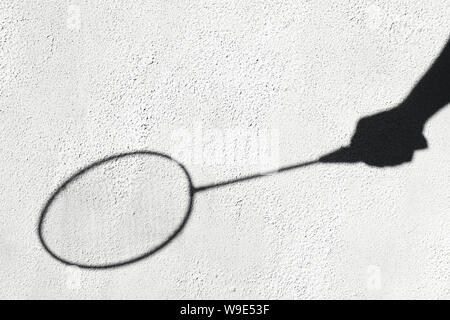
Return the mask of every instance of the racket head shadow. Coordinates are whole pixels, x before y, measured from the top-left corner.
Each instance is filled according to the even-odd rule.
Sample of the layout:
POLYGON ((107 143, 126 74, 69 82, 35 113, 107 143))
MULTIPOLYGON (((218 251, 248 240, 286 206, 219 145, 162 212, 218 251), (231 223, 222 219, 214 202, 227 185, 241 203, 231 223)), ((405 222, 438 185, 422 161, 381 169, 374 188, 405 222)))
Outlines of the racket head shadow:
POLYGON ((40 212, 37 229, 39 240, 46 252, 52 257, 62 263, 71 266, 87 269, 106 269, 124 266, 134 263, 149 257, 166 247, 170 243, 179 235, 186 225, 190 217, 193 206, 193 199, 195 192, 191 177, 185 166, 178 161, 166 154, 149 150, 138 150, 116 154, 96 161, 84 167, 73 174, 55 189, 45 203, 40 212), (44 227, 49 210, 64 190, 70 187, 73 183, 81 178, 87 173, 108 163, 119 160, 128 158, 138 156, 157 158, 160 160, 165 160, 177 166, 184 175, 187 186, 188 197, 184 213, 181 217, 180 221, 169 235, 169 233, 156 245, 144 252, 127 259, 121 259, 116 262, 98 263, 82 263, 65 258, 61 255, 57 254, 51 247, 45 237, 44 232, 44 227))

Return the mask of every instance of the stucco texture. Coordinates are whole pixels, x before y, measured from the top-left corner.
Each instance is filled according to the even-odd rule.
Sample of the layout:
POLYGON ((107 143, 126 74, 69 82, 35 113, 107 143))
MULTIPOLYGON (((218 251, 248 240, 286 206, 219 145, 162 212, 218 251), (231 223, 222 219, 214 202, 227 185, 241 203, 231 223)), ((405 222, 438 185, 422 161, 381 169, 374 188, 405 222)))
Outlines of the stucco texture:
MULTIPOLYGON (((103 157, 134 150, 153 150, 172 155, 187 167, 195 186, 261 172, 261 156, 265 166, 272 168, 310 160, 349 142, 359 118, 398 105, 437 56, 450 35, 450 4, 449 0, 417 1, 316 1, 180 0, 150 1, 38 1, 1 0, 0 11, 0 298, 51 298, 238 299, 242 298, 337 299, 450 298, 450 107, 445 108, 428 122, 425 131, 430 148, 416 153, 413 162, 390 168, 374 168, 361 163, 316 165, 196 194, 191 217, 180 235, 159 253, 133 264, 105 270, 78 269, 57 261, 43 248, 38 236, 39 213, 54 190, 74 172, 103 157), (271 152, 250 151, 255 145, 269 145, 271 152), (243 150, 239 160, 229 156, 236 146, 243 150), (231 131, 241 136, 228 141, 231 131)), ((170 225, 171 221, 144 211, 179 212, 186 186, 178 177, 144 161, 101 167, 66 190, 44 230, 52 246, 67 258, 89 262, 110 261, 139 253, 152 239, 146 228, 170 225), (146 182, 156 177, 165 183, 146 182)))

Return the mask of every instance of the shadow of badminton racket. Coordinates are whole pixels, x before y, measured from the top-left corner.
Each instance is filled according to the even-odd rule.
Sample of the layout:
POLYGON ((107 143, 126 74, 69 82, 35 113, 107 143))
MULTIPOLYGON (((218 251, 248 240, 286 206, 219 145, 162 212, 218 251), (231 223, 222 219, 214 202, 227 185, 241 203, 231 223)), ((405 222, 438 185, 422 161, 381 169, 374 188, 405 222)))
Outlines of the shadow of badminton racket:
POLYGON ((179 235, 186 225, 191 215, 193 209, 194 199, 196 195, 207 191, 265 177, 266 176, 308 167, 321 163, 342 162, 355 162, 359 161, 357 155, 353 153, 349 147, 344 147, 337 150, 315 160, 300 163, 261 173, 204 185, 194 186, 190 174, 183 164, 168 155, 157 152, 143 150, 117 154, 97 161, 83 168, 72 175, 61 184, 50 196, 43 207, 40 214, 37 229, 40 242, 46 251, 55 259, 67 265, 90 269, 105 269, 118 267, 128 265, 146 258, 156 253, 165 247, 179 235), (142 156, 162 160, 177 166, 187 183, 187 193, 188 199, 186 207, 179 224, 156 243, 146 252, 127 259, 114 262, 102 263, 82 263, 65 258, 51 249, 45 238, 43 231, 49 209, 61 193, 86 173, 107 163, 134 156, 142 156))

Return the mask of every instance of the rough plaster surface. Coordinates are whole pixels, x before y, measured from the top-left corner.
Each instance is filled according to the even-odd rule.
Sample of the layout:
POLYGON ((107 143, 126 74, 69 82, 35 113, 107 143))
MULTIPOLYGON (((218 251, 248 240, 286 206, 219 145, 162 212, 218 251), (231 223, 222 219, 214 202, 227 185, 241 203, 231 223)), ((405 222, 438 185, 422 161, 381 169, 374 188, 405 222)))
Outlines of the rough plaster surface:
MULTIPOLYGON (((0 11, 0 298, 450 298, 450 161, 450 107, 431 119, 425 130, 431 149, 416 154, 413 163, 390 169, 371 168, 363 164, 320 166, 281 174, 197 195, 192 217, 182 235, 159 254, 127 267, 101 271, 78 270, 55 261, 43 250, 36 233, 39 211, 56 186, 78 169, 102 157, 129 150, 150 149, 181 156, 178 137, 190 134, 195 142, 182 148, 190 155, 199 155, 193 144, 209 146, 197 129, 219 133, 230 128, 248 134, 278 131, 279 165, 285 165, 312 158, 348 142, 359 117, 394 106, 404 97, 440 51, 450 34, 450 4, 449 0, 418 1, 246 1, 36 1, 1 0, 0 11)), ((85 259, 107 258, 107 254, 125 254, 146 245, 148 235, 139 233, 147 222, 142 214, 119 216, 139 200, 142 207, 161 204, 177 207, 178 200, 157 188, 150 200, 141 197, 146 184, 143 173, 132 165, 113 168, 109 176, 99 171, 68 191, 59 217, 55 217, 51 235, 66 253, 85 259), (114 221, 99 215, 87 238, 100 246, 79 248, 71 234, 90 217, 81 208, 92 208, 93 202, 113 209, 114 221), (128 203, 112 204, 114 199, 128 203)), ((211 151, 200 149, 201 156, 186 162, 195 184, 210 183, 259 171, 249 155, 241 161, 211 161, 211 151)))

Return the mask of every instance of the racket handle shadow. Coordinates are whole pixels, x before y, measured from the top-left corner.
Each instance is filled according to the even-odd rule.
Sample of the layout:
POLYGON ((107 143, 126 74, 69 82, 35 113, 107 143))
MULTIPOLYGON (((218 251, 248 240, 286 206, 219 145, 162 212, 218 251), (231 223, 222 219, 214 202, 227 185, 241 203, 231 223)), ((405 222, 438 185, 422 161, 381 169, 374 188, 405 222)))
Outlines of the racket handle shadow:
POLYGON ((324 155, 317 160, 321 163, 355 163, 361 161, 361 159, 359 155, 355 150, 350 147, 346 146, 347 147, 342 147, 336 150, 324 155))

